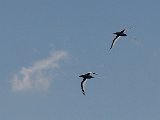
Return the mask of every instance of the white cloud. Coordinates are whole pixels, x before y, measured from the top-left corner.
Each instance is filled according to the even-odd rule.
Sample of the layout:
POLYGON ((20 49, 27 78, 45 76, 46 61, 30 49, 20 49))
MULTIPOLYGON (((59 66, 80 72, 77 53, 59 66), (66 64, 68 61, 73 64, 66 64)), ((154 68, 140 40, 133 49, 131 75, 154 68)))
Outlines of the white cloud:
POLYGON ((59 61, 64 60, 68 55, 68 53, 64 51, 58 51, 50 54, 50 56, 44 59, 34 62, 34 64, 28 67, 22 67, 20 71, 14 75, 11 84, 12 82, 12 87, 13 91, 21 91, 37 89, 43 90, 47 90, 49 87, 51 83, 51 82, 54 78, 53 73, 54 75, 55 70, 59 67, 59 61))

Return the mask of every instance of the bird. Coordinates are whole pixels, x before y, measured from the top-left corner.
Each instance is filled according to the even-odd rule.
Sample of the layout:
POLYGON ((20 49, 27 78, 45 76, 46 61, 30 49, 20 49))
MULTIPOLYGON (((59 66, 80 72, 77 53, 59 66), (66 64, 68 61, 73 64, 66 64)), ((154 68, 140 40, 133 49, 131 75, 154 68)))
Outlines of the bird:
POLYGON ((113 40, 110 48, 111 50, 112 48, 118 39, 119 38, 122 36, 127 36, 127 34, 123 33, 127 30, 125 29, 121 30, 123 31, 112 33, 117 35, 116 36, 113 40))
POLYGON ((85 74, 83 74, 78 77, 82 77, 83 79, 81 82, 81 89, 84 96, 85 94, 85 92, 84 87, 85 83, 87 80, 88 79, 95 78, 91 75, 96 74, 95 72, 88 72, 85 74))

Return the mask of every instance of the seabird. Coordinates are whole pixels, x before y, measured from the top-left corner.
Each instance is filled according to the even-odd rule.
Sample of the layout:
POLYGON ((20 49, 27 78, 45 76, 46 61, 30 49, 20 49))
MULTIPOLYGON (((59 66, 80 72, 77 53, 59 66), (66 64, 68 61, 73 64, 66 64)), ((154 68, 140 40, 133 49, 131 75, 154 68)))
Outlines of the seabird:
POLYGON ((85 95, 85 92, 84 87, 85 83, 87 80, 88 79, 94 78, 92 75, 97 73, 92 72, 88 72, 88 73, 80 75, 79 77, 82 77, 83 79, 81 83, 81 87, 83 95, 85 95))
POLYGON ((111 50, 112 48, 118 39, 119 38, 122 36, 127 36, 124 32, 127 30, 125 29, 121 30, 123 31, 112 33, 117 35, 116 36, 113 40, 110 48, 111 50))

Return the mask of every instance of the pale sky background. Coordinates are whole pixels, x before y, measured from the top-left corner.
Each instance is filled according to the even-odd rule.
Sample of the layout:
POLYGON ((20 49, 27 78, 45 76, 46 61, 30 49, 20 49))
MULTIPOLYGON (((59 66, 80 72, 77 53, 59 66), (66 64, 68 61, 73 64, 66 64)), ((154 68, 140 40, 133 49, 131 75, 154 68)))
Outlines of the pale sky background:
POLYGON ((0 53, 1 57, 0 64, 0 119, 3 120, 160 120, 160 46, 159 32, 160 24, 160 0, 80 0, 0 0, 0 53), (80 87, 81 80, 78 76, 88 71, 92 71, 98 73, 94 79, 89 80, 86 84, 86 96, 83 96, 80 87), (127 37, 120 38, 111 51, 108 50, 114 37, 113 33, 121 30, 126 28, 127 37))

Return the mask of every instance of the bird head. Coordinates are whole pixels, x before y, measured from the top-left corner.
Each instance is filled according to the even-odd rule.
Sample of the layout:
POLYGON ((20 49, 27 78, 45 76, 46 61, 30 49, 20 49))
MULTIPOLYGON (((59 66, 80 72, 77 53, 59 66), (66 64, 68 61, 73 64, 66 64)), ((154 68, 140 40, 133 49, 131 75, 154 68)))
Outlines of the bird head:
POLYGON ((97 75, 97 73, 93 72, 91 73, 97 75))

